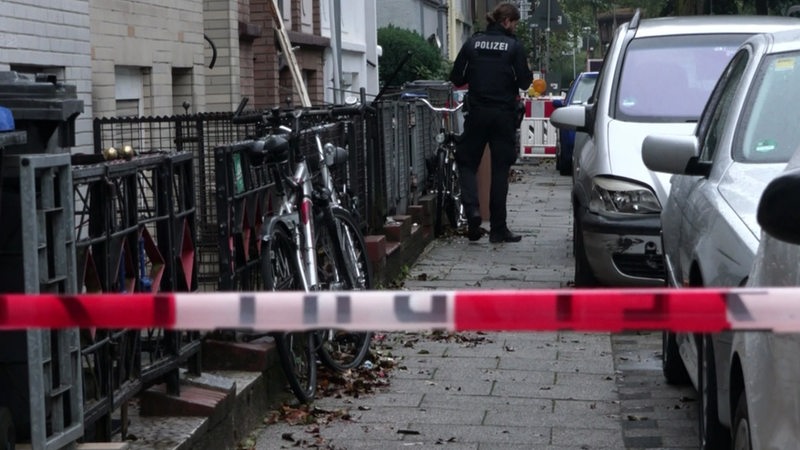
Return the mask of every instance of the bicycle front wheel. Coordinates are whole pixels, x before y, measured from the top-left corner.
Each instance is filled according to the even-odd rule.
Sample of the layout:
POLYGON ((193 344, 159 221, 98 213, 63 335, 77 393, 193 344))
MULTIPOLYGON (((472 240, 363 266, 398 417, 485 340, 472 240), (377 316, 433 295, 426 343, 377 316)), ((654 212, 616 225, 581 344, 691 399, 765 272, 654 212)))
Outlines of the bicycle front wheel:
MULTIPOLYGON (((307 403, 312 401, 316 392, 317 373, 315 344, 313 338, 314 332, 290 332, 286 333, 273 333, 280 363, 290 388, 300 402, 307 403)), ((262 244, 262 269, 267 290, 274 291, 302 291, 301 269, 298 261, 294 243, 286 230, 280 226, 276 226, 270 231, 268 240, 262 244)))
POLYGON ((434 236, 438 237, 442 235, 444 231, 444 215, 446 207, 448 171, 447 158, 446 150, 440 147, 437 151, 437 158, 435 182, 434 186, 436 202, 434 216, 434 236))
MULTIPOLYGON (((317 245, 320 280, 325 280, 327 287, 339 290, 367 290, 373 287, 372 272, 364 239, 360 229, 348 211, 341 209, 333 209, 333 224, 317 228, 317 245), (336 240, 330 234, 335 232, 336 240), (338 241, 338 248, 333 244, 338 241)), ((337 330, 325 330, 316 332, 318 354, 322 362, 334 370, 342 371, 359 366, 368 354, 372 332, 356 332, 337 330)))
POLYGON ((316 394, 317 371, 316 360, 315 332, 295 332, 279 333, 274 335, 277 350, 281 367, 291 390, 300 403, 312 403, 316 394))

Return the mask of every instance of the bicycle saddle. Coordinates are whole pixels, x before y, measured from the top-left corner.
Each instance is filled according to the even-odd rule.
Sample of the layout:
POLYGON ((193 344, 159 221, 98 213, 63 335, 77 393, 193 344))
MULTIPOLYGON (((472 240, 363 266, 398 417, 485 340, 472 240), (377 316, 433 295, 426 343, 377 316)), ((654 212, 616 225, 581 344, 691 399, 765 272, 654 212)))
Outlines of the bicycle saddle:
POLYGON ((284 163, 289 160, 289 142, 284 138, 280 136, 269 136, 263 140, 263 149, 262 151, 265 156, 265 162, 268 164, 275 164, 284 163))

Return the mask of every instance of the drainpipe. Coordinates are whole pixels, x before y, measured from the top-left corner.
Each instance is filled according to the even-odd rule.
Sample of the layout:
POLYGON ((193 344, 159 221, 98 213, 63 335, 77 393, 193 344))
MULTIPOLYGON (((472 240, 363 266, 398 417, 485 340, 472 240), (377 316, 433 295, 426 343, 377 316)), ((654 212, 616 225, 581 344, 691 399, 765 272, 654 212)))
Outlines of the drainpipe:
POLYGON ((344 104, 344 95, 342 91, 342 59, 341 26, 341 4, 340 0, 330 0, 332 15, 331 14, 332 47, 334 66, 334 104, 344 104))

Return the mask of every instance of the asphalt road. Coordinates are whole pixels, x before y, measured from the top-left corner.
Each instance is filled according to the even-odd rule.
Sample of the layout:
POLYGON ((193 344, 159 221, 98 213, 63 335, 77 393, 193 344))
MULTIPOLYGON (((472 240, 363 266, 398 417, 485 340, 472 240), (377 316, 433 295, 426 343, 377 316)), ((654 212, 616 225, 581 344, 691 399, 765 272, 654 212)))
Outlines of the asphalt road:
MULTIPOLYGON (((691 388, 666 385, 660 371, 661 345, 660 332, 618 334, 565 332, 393 333, 378 336, 372 354, 373 369, 348 373, 344 377, 322 376, 331 383, 309 410, 289 405, 267 417, 266 424, 245 440, 247 447, 258 449, 299 448, 349 449, 376 448, 529 449, 697 449, 697 395, 691 388)), ((570 178, 558 175, 551 159, 537 164, 524 162, 515 166, 509 193, 509 228, 524 236, 520 243, 490 244, 486 235, 478 242, 469 242, 464 236, 454 235, 435 240, 408 271, 403 290, 460 289, 536 289, 571 288, 573 279, 572 226, 569 198, 570 178)))

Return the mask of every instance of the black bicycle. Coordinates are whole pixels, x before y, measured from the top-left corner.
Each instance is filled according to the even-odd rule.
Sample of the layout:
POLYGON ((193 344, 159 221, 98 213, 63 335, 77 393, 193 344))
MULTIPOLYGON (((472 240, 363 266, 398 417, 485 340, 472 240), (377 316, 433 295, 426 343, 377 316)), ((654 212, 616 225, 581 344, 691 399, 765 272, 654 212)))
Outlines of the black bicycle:
POLYGON ((436 153, 429 169, 433 174, 432 181, 432 189, 435 195, 436 201, 434 219, 434 235, 438 237, 444 233, 446 216, 450 227, 456 230, 466 223, 463 205, 461 201, 461 190, 458 166, 455 159, 458 135, 455 131, 454 123, 456 118, 454 113, 461 109, 463 102, 453 108, 433 106, 426 98, 419 98, 419 100, 440 117, 440 128, 435 138, 437 143, 436 153))

